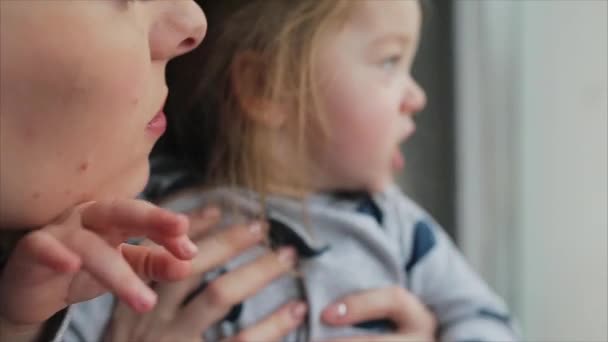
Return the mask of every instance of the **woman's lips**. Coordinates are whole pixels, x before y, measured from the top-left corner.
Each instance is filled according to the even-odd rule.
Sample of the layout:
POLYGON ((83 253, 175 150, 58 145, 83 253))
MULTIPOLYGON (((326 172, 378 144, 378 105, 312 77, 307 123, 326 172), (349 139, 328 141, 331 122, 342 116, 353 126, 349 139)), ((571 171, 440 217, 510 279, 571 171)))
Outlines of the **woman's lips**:
POLYGON ((152 119, 147 125, 147 126, 146 130, 154 135, 155 135, 159 137, 166 131, 167 125, 167 121, 165 113, 163 111, 159 111, 152 119))

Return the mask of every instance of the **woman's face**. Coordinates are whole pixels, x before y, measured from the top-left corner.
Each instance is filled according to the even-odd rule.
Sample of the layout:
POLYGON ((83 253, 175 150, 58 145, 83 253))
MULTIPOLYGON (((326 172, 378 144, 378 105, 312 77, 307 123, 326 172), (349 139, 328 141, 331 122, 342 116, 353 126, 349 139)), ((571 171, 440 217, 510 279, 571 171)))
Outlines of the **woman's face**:
POLYGON ((165 122, 162 110, 167 94, 165 67, 170 59, 187 52, 200 43, 206 30, 206 21, 201 9, 191 0, 158 1, 114 0, 71 1, 67 0, 41 1, 24 0, 20 1, 0 1, 0 228, 29 228, 43 225, 77 203, 104 198, 133 197, 142 189, 148 178, 148 153, 164 130, 165 122))

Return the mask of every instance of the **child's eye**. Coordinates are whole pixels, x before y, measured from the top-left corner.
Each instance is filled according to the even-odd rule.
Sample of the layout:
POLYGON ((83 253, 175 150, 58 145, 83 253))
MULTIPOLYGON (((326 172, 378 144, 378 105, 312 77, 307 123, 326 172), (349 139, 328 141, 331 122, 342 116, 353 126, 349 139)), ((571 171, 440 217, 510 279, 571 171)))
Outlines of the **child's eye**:
POLYGON ((392 56, 383 60, 382 63, 382 67, 383 69, 388 71, 393 69, 399 64, 401 60, 401 56, 399 55, 396 55, 392 56))

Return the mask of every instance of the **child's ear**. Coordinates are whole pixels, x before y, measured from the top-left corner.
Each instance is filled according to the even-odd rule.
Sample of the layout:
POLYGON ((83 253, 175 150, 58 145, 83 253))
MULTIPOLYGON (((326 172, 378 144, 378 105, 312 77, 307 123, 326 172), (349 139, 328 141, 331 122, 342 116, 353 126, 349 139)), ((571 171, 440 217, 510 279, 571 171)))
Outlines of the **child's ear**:
POLYGON ((268 97, 269 95, 263 90, 267 88, 269 81, 265 72, 268 68, 267 62, 258 54, 252 51, 245 51, 237 54, 233 60, 231 67, 231 85, 239 104, 250 119, 269 128, 277 128, 282 126, 285 120, 285 113, 281 109, 280 104, 268 97))

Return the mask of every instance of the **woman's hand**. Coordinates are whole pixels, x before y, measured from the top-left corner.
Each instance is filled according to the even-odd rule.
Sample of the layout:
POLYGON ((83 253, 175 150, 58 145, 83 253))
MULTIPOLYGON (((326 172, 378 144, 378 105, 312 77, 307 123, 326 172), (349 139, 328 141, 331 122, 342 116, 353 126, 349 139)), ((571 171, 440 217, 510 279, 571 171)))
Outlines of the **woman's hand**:
MULTIPOLYGON (((201 214, 189 216, 192 223, 191 236, 197 242, 200 252, 192 264, 195 276, 177 283, 158 284, 156 288, 160 301, 153 311, 143 315, 137 315, 121 304, 117 306, 106 334, 106 341, 201 341, 204 332, 212 325, 222 320, 234 306, 252 296, 280 276, 293 269, 296 261, 295 250, 288 247, 275 252, 269 252, 249 263, 222 275, 210 282, 203 290, 187 302, 189 295, 200 285, 202 274, 223 265, 233 258, 262 242, 265 236, 265 230, 263 224, 236 225, 220 230, 212 230, 221 215, 217 209, 207 209, 201 214)), ((255 325, 241 331, 235 336, 229 341, 270 341, 277 340, 286 335, 304 321, 307 308, 304 303, 295 301, 286 304, 275 312, 255 325)))
POLYGON ((17 332, 37 331, 44 322, 67 305, 93 298, 107 291, 113 292, 133 309, 141 312, 149 310, 155 305, 156 295, 140 277, 146 279, 169 280, 183 279, 190 274, 190 261, 183 261, 193 258, 197 251, 195 246, 187 236, 188 226, 188 217, 167 211, 144 201, 128 199, 83 204, 67 212, 51 224, 27 234, 17 243, 0 276, 0 323, 2 327, 2 337, 8 339, 12 331, 17 332), (126 238, 146 235, 164 247, 155 248, 122 244, 126 238))
POLYGON ((392 334, 361 336, 336 339, 331 342, 352 342, 427 341, 435 341, 436 321, 432 313, 413 295, 405 289, 396 286, 380 289, 369 290, 347 296, 328 307, 322 313, 322 319, 324 323, 336 326, 351 325, 369 321, 386 319, 394 323, 397 330, 392 334))

